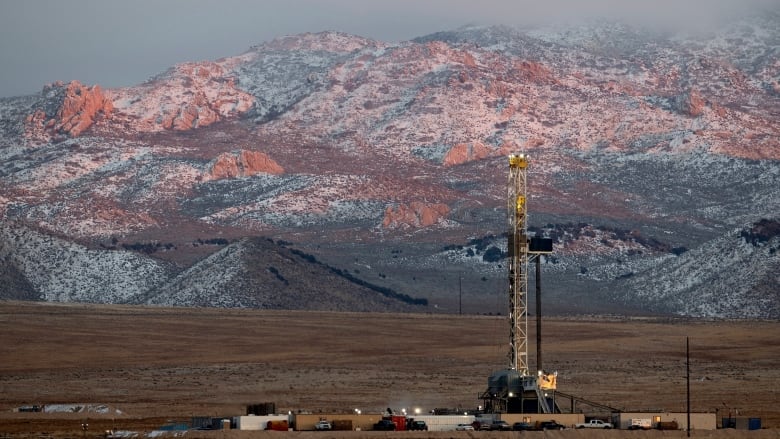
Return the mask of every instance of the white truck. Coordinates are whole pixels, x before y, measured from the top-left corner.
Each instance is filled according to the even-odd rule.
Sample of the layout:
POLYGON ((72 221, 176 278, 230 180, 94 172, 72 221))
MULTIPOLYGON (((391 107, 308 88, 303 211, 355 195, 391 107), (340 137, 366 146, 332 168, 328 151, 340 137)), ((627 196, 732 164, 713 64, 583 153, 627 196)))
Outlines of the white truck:
POLYGON ((598 419, 594 419, 584 423, 577 423, 574 428, 593 428, 610 429, 614 428, 612 424, 598 419))

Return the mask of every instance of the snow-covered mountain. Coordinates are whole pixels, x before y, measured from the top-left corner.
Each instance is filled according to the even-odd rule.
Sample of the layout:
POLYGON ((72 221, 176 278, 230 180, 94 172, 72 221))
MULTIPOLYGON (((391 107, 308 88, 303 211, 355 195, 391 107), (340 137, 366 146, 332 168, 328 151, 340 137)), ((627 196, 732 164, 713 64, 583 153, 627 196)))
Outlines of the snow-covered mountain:
MULTIPOLYGON (((471 303, 484 303, 484 295, 504 280, 501 237, 505 231, 506 155, 520 150, 530 155, 529 188, 532 229, 556 237, 556 253, 545 261, 546 306, 561 312, 655 312, 728 317, 778 317, 778 243, 772 235, 759 248, 732 233, 780 220, 780 79, 778 12, 773 11, 705 35, 663 35, 610 22, 560 29, 541 28, 465 27, 393 45, 335 32, 289 36, 252 47, 240 56, 177 65, 138 86, 111 90, 74 82, 49 84, 37 95, 0 100, 0 213, 3 219, 3 272, 13 286, 5 297, 107 302, 306 308, 270 287, 277 275, 248 263, 258 242, 241 239, 260 235, 287 242, 350 278, 411 297, 423 297, 445 309, 453 303, 453 281, 468 273, 471 303), (40 242, 59 243, 43 252, 40 242)), ((332 309, 406 308, 386 301, 328 296, 332 309)), ((285 284, 287 291, 324 288, 322 282, 301 280, 302 285, 285 284)), ((476 312, 501 311, 501 307, 475 308, 476 312)), ((284 246, 266 249, 284 255, 284 246)))
POLYGON ((630 296, 630 300, 653 301, 656 308, 674 310, 680 314, 709 317, 746 315, 768 318, 780 316, 780 266, 777 253, 780 248, 780 222, 761 221, 748 228, 731 230, 720 237, 712 240, 695 249, 676 256, 666 256, 633 276, 621 275, 628 280, 624 291, 636 292, 630 296))
POLYGON ((62 302, 122 303, 149 289, 169 276, 170 268, 165 263, 130 252, 92 250, 58 237, 47 235, 20 227, 10 227, 4 224, 0 231, 0 255, 5 265, 14 267, 24 275, 36 292, 40 293, 39 299, 47 301, 62 302))
POLYGON ((7 299, 98 303, 246 308, 329 310, 334 311, 392 311, 399 312, 420 311, 427 304, 425 299, 415 298, 357 279, 342 271, 317 261, 314 256, 269 239, 245 238, 228 245, 224 240, 199 241, 201 245, 215 245, 220 249, 189 267, 183 269, 172 264, 146 255, 157 251, 157 246, 127 246, 129 251, 106 249, 90 249, 64 239, 40 233, 22 226, 5 224, 0 227, 0 260, 5 271, 10 273, 3 278, 17 281, 0 283, 0 294, 7 299))

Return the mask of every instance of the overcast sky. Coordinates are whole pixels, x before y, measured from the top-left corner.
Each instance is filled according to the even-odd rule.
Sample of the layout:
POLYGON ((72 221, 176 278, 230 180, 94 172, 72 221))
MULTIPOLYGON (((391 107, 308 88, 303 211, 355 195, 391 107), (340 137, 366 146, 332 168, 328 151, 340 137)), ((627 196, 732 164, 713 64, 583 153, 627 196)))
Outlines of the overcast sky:
POLYGON ((38 93, 43 85, 57 80, 68 81, 75 79, 87 84, 98 84, 107 88, 138 84, 178 62, 208 60, 240 54, 253 45, 284 35, 335 30, 389 42, 397 42, 443 30, 451 30, 467 24, 493 24, 522 25, 587 17, 619 18, 680 26, 705 24, 713 25, 759 7, 778 7, 780 0, 255 0, 0 0, 0 97, 38 93))

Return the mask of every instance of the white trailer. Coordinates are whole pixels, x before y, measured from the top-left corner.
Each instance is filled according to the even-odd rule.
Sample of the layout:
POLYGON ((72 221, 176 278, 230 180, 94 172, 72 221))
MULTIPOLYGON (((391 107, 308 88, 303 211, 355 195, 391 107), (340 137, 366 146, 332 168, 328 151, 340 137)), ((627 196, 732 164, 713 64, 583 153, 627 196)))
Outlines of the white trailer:
POLYGON ((652 428, 652 420, 649 418, 631 418, 629 423, 628 429, 633 430, 648 430, 652 428))
POLYGON ((471 415, 415 415, 409 417, 412 417, 416 420, 425 421, 428 427, 428 431, 455 431, 458 424, 472 424, 476 418, 471 415))
POLYGON ((289 416, 285 414, 286 415, 271 415, 257 416, 253 415, 245 416, 239 416, 233 417, 233 423, 236 429, 241 430, 267 430, 268 421, 289 421, 289 416))

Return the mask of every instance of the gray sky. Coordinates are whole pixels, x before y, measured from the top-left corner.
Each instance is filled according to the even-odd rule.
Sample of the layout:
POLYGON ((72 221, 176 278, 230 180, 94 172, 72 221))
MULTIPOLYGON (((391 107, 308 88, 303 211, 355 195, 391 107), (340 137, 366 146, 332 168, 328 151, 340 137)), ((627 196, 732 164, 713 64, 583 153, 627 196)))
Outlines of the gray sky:
POLYGON ((334 30, 390 42, 402 41, 439 31, 454 29, 467 24, 498 24, 521 25, 587 17, 619 18, 680 26, 699 24, 713 25, 758 7, 778 7, 780 0, 264 0, 0 0, 0 98, 39 92, 43 85, 58 80, 68 81, 75 79, 87 84, 98 84, 107 88, 138 84, 178 62, 208 60, 240 54, 251 46, 283 35, 334 30))

